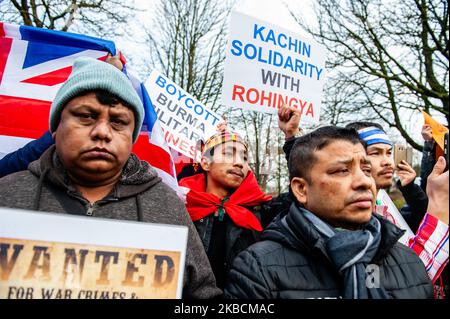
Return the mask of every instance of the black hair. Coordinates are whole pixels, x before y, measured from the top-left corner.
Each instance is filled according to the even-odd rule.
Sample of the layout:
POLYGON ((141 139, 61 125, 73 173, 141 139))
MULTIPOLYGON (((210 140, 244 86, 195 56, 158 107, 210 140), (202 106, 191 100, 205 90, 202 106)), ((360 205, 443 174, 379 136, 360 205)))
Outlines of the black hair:
POLYGON ((290 181, 295 177, 300 177, 306 179, 307 182, 311 183, 310 170, 317 160, 316 156, 313 154, 317 151, 322 149, 328 145, 333 141, 340 140, 347 141, 353 144, 361 143, 365 147, 364 142, 360 140, 358 133, 355 129, 344 128, 335 126, 328 126, 319 128, 312 132, 303 136, 297 138, 290 153, 288 164, 290 181))
POLYGON ((353 122, 346 125, 345 128, 350 129, 354 129, 357 131, 361 129, 367 128, 370 127, 376 127, 383 131, 384 131, 383 127, 380 124, 371 122, 363 121, 359 121, 361 122, 353 122))

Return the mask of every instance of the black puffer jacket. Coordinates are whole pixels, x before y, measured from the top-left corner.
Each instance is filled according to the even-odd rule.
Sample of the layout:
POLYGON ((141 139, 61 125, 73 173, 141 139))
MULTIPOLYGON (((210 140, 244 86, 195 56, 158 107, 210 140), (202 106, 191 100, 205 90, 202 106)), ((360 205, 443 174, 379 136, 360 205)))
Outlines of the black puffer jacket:
POLYGON ((413 182, 409 183, 408 185, 402 186, 400 180, 397 182, 397 186, 401 192, 407 204, 409 211, 404 208, 402 208, 400 212, 410 228, 416 234, 419 228, 428 206, 428 198, 426 194, 419 185, 417 185, 413 182))
MULTIPOLYGON (((228 215, 225 214, 223 222, 217 222, 218 217, 213 214, 194 222, 196 228, 206 251, 216 278, 217 287, 224 289, 225 281, 234 259, 239 253, 258 241, 262 233, 257 231, 243 228, 235 225, 228 215), (216 227, 222 223, 222 232, 217 228, 213 229, 216 222, 216 227)), ((277 209, 272 209, 271 202, 267 202, 259 206, 245 207, 249 210, 260 220, 263 229, 267 227, 274 217, 272 214, 278 212, 277 209)))
MULTIPOLYGON (((275 299, 304 298, 340 298, 343 285, 343 278, 328 260, 325 250, 325 243, 314 227, 293 204, 286 217, 278 216, 262 235, 262 241, 253 245, 238 255, 234 261, 225 290, 225 298, 275 299)), ((379 250, 371 263, 379 265, 380 283, 392 298, 433 298, 433 289, 422 262, 411 249, 397 242, 403 231, 384 219, 378 218, 381 224, 382 237, 379 250)))

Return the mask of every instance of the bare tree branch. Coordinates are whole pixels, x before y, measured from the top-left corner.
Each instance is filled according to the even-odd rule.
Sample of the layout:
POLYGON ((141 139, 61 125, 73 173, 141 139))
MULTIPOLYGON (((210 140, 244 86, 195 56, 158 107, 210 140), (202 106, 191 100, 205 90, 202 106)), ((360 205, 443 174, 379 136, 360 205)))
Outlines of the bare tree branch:
POLYGON ((404 126, 404 119, 409 118, 408 114, 425 110, 432 114, 444 116, 449 123, 449 94, 448 35, 449 31, 448 12, 448 2, 440 0, 407 0, 403 1, 367 0, 321 0, 316 3, 317 27, 308 26, 295 12, 290 12, 298 23, 328 49, 329 54, 327 63, 330 73, 325 89, 325 118, 336 124, 370 117, 374 117, 397 129, 407 142, 417 149, 421 149, 421 143, 417 143, 404 126))
POLYGON ((125 23, 130 20, 138 10, 128 0, 110 0, 106 1, 100 0, 21 0, 20 3, 15 0, 10 0, 0 3, 2 13, 0 15, 2 21, 21 24, 49 29, 77 32, 87 34, 98 35, 102 37, 110 37, 123 34, 126 27, 125 23), (19 13, 20 21, 15 13, 19 13))

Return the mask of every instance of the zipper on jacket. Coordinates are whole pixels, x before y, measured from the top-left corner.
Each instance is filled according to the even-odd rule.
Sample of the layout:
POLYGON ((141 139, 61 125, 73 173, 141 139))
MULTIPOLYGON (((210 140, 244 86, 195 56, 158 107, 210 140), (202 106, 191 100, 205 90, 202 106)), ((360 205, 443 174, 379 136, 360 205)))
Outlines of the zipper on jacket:
POLYGON ((96 201, 95 203, 91 203, 81 196, 75 192, 71 191, 68 191, 67 194, 72 197, 77 199, 77 200, 81 201, 86 210, 86 213, 85 211, 86 216, 93 216, 96 206, 102 205, 111 202, 115 202, 119 201, 119 199, 115 197, 107 197, 101 200, 96 201))
POLYGON ((90 203, 89 202, 87 209, 86 215, 88 216, 92 216, 93 214, 95 203, 94 204, 90 203))
POLYGON ((94 212, 95 209, 98 204, 104 204, 110 202, 117 202, 118 200, 118 198, 109 198, 101 200, 94 202, 96 203, 87 203, 86 207, 87 207, 86 215, 89 216, 93 216, 94 212))

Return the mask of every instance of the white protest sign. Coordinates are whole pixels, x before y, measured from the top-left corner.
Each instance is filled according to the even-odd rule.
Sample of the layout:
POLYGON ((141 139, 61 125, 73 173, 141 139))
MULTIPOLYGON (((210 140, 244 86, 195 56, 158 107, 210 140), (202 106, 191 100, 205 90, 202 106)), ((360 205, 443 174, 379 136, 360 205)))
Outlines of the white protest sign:
POLYGON ((299 109, 302 113, 301 122, 318 123, 320 115, 322 91, 325 77, 325 65, 326 53, 324 47, 311 39, 306 39, 288 30, 261 20, 233 11, 231 18, 229 40, 227 46, 224 77, 222 92, 222 102, 225 106, 275 114, 283 104, 299 109))
POLYGON ((158 71, 154 70, 146 82, 145 86, 148 92, 159 121, 164 132, 165 139, 170 147, 191 158, 195 158, 195 146, 199 139, 205 140, 217 132, 217 125, 223 121, 222 117, 201 103, 191 95, 158 71))
POLYGON ((414 234, 393 202, 385 190, 379 189, 377 196, 377 201, 381 203, 382 205, 387 207, 387 211, 379 211, 378 206, 375 211, 382 216, 390 221, 398 227, 406 231, 403 236, 398 241, 408 246, 409 238, 413 238, 414 234))
POLYGON ((50 213, 34 212, 12 209, 0 208, 0 299, 94 299, 181 298, 188 232, 188 227, 127 221, 50 213))

